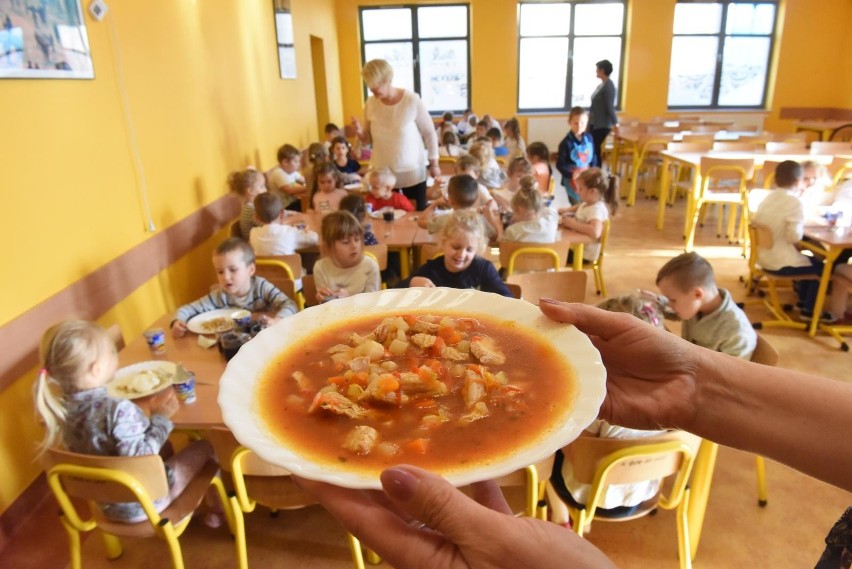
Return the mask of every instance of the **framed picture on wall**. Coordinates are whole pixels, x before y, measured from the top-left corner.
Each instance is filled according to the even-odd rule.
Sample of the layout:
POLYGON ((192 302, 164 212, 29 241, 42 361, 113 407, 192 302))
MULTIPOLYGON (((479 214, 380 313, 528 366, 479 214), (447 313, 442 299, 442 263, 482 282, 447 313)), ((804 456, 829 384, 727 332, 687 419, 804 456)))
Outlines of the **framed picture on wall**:
POLYGON ((273 4, 275 21, 280 75, 281 79, 295 79, 297 75, 292 14, 290 4, 290 0, 273 0, 273 4))
POLYGON ((0 0, 0 78, 46 78, 88 79, 95 78, 87 32, 79 0, 0 0))

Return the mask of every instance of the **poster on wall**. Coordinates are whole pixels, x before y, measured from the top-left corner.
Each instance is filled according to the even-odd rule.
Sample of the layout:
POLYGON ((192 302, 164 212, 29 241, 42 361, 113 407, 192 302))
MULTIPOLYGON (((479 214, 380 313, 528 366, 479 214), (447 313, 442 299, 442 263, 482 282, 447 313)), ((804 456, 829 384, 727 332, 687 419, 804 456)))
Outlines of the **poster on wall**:
POLYGON ((31 78, 46 78, 89 79, 94 78, 94 73, 87 33, 79 0, 0 0, 0 78, 26 79, 31 78))

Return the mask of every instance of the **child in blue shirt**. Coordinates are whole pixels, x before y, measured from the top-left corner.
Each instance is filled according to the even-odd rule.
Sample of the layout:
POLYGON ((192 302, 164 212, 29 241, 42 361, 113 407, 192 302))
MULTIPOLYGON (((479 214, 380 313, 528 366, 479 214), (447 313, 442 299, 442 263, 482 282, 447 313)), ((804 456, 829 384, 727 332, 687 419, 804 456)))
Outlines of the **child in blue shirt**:
POLYGON ((580 200, 575 183, 576 177, 583 171, 592 165, 594 158, 594 148, 591 135, 586 131, 588 123, 588 112, 580 107, 574 107, 569 111, 568 122, 570 130, 563 140, 559 143, 556 167, 562 175, 562 184, 565 188, 571 205, 578 204, 580 200))

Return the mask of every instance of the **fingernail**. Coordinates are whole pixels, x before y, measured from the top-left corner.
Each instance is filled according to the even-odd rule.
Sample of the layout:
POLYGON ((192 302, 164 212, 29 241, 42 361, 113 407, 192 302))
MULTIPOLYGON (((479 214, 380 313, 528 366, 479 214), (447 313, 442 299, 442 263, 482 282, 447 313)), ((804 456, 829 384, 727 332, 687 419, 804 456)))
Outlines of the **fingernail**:
POLYGON ((399 501, 406 502, 413 498, 419 485, 420 481, 410 473, 400 468, 391 468, 383 471, 380 477, 385 492, 392 498, 399 501))
POLYGON ((547 298, 544 297, 540 298, 539 303, 553 304, 557 304, 559 302, 558 301, 551 298, 547 298))

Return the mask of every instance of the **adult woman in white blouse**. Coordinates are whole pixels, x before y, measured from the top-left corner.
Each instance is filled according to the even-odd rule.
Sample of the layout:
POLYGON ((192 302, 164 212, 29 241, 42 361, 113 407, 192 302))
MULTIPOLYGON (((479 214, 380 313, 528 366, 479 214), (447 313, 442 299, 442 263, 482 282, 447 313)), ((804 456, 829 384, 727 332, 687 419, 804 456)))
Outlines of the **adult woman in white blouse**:
POLYGON ((391 85, 393 71, 388 61, 377 59, 366 63, 362 71, 362 76, 372 96, 367 99, 365 106, 365 122, 363 126, 354 116, 352 123, 358 136, 363 143, 372 143, 371 168, 387 167, 395 174, 398 186, 407 197, 415 201, 418 211, 426 208, 427 161, 429 174, 436 178, 440 177, 438 142, 435 129, 424 103, 416 93, 391 85))

